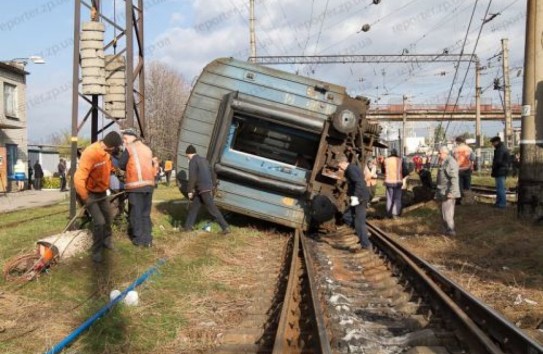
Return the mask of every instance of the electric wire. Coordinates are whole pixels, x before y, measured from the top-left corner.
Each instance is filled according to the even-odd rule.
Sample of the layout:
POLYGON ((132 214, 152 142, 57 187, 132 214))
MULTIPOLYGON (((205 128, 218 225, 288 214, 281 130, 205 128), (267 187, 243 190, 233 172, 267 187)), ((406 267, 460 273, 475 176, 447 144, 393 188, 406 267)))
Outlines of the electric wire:
MULTIPOLYGON (((412 71, 408 77, 402 80, 396 85, 391 88, 391 89, 395 89, 399 86, 408 82, 412 79, 416 77, 414 72, 412 71)), ((502 14, 508 9, 516 3, 519 1, 517 0, 513 1, 513 2, 497 12, 497 13, 502 14)), ((479 30, 480 30, 480 26, 478 29, 473 29, 473 33, 479 30)), ((466 8, 466 9, 462 10, 459 14, 471 6, 471 5, 466 8)), ((422 70, 422 69, 423 68, 419 69, 422 70)), ((489 22, 491 21, 486 21, 489 22)), ((481 26, 483 25, 482 23, 481 26)))
POLYGON ((313 14, 315 2, 315 0, 312 0, 310 15, 310 21, 309 23, 307 37, 304 46, 302 50, 302 56, 306 55, 305 54, 305 51, 307 47, 310 37, 311 33, 311 29, 313 20, 313 14))
MULTIPOLYGON (((458 60, 456 67, 455 73, 449 90, 448 95, 443 112, 443 115, 440 121, 437 129, 440 133, 437 135, 442 135, 441 139, 444 139, 446 134, 441 134, 442 126, 449 100, 450 100, 456 79, 460 66, 460 61, 458 60)), ((460 53, 462 55, 464 52, 465 47, 470 30, 477 7, 479 0, 476 0, 470 18, 460 53)), ((439 141, 440 144, 443 141, 439 141)))
MULTIPOLYGON (((315 45, 314 55, 316 55, 318 49, 318 45, 321 37, 323 27, 326 17, 328 9, 329 1, 330 0, 326 0, 326 2, 324 12, 318 33, 315 45)), ((314 73, 315 69, 317 66, 317 64, 313 64, 315 65, 309 67, 309 73, 314 73)))

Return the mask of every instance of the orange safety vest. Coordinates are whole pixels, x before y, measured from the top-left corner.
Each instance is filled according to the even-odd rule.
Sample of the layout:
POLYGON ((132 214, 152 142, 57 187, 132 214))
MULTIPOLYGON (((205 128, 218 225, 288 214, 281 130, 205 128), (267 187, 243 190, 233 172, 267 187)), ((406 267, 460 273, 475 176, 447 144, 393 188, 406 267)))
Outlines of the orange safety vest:
POLYGON ((470 147, 465 144, 461 144, 456 147, 456 148, 454 152, 454 156, 458 164, 458 166, 460 170, 464 170, 471 169, 472 165, 472 162, 470 158, 472 151, 470 147))
POLYGON ((370 187, 375 186, 377 183, 377 177, 375 176, 376 172, 376 167, 374 166, 371 170, 367 165, 365 166, 364 175, 365 181, 367 186, 370 187))
POLYGON ((152 150, 140 141, 138 140, 126 146, 129 156, 126 168, 125 187, 127 189, 133 189, 148 186, 154 186, 154 169, 152 161, 152 150))
POLYGON ((173 168, 173 162, 170 160, 166 160, 165 163, 164 167, 164 171, 171 171, 173 168))
POLYGON ((393 184, 402 183, 403 176, 402 175, 402 161, 400 157, 391 156, 385 159, 385 183, 393 184))

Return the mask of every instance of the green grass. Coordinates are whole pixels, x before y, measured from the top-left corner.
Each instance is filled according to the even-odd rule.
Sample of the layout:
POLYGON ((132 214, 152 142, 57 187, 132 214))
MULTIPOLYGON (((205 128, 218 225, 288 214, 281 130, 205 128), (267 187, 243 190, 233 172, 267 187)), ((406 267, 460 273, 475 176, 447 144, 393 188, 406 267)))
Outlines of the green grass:
MULTIPOLYGON (((98 321, 71 346, 70 351, 85 353, 150 353, 159 345, 172 341, 187 324, 189 319, 187 313, 191 307, 187 299, 213 293, 219 293, 227 296, 242 291, 205 277, 210 268, 223 266, 222 261, 215 256, 216 252, 233 252, 238 248, 246 246, 249 239, 263 235, 255 229, 234 229, 233 234, 227 238, 214 233, 183 234, 173 229, 176 221, 185 221, 186 205, 173 202, 182 198, 176 186, 167 187, 161 185, 154 193, 154 199, 159 201, 152 216, 155 247, 148 249, 135 248, 128 240, 124 226, 114 229, 116 251, 106 251, 104 264, 94 265, 87 250, 54 266, 48 273, 18 289, 11 283, 0 280, 0 291, 20 297, 39 304, 39 308, 28 308, 29 313, 44 313, 45 318, 40 317, 18 320, 28 327, 39 325, 39 329, 24 336, 5 341, 0 332, 0 352, 12 353, 40 352, 63 338, 108 302, 110 290, 116 289, 123 290, 167 253, 171 256, 159 271, 138 288, 140 299, 140 307, 130 307, 120 304, 98 321)), ((35 250, 35 243, 39 238, 60 232, 67 223, 68 208, 65 204, 7 214, 11 221, 21 220, 21 224, 14 227, 0 229, 0 266, 9 258, 22 252, 26 253, 35 250), (24 223, 26 218, 63 210, 67 213, 24 223)), ((205 218, 200 218, 199 227, 206 223, 205 218)), ((219 226, 214 224, 212 229, 217 230, 219 226)))
MULTIPOLYGON (((18 222, 22 223, 29 219, 34 218, 40 217, 55 213, 59 213, 67 210, 68 206, 63 203, 43 208, 34 208, 28 209, 21 211, 17 211, 5 213, 0 214, 0 229, 3 229, 6 225, 11 224, 18 222)), ((2 201, 8 203, 10 201, 2 201)), ((44 222, 47 220, 43 220, 40 222, 44 222)), ((63 216, 66 217, 66 215, 63 216)))
MULTIPOLYGON (((472 184, 479 185, 494 187, 495 185, 495 179, 489 175, 485 175, 483 174, 479 175, 475 172, 472 176, 472 184)), ((507 177, 506 180, 506 188, 512 188, 517 186, 518 182, 518 178, 514 177, 507 177)))

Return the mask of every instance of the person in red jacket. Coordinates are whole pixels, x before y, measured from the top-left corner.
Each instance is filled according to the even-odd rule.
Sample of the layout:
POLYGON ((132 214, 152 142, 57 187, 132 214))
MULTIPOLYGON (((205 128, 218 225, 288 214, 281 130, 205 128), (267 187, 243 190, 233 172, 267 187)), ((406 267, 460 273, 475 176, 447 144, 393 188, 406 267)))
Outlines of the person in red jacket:
POLYGON ((111 155, 122 145, 122 140, 120 136, 117 132, 110 132, 100 141, 93 143, 84 150, 82 154, 76 171, 74 177, 74 185, 77 193, 81 200, 85 205, 93 220, 93 243, 91 249, 93 262, 102 262, 102 252, 103 248, 112 248, 111 238, 112 232, 111 227, 112 217, 110 204, 106 193, 109 187, 110 176, 112 169, 111 155))
POLYGON ((420 155, 416 155, 412 158, 415 167, 415 171, 419 174, 422 169, 423 165, 423 161, 421 156, 420 155))

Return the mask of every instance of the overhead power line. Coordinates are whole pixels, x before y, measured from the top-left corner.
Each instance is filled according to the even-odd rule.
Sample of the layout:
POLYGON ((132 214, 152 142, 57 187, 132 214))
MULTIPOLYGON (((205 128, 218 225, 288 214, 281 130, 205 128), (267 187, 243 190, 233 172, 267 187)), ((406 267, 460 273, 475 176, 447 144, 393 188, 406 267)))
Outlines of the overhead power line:
POLYGON ((341 64, 352 63, 402 63, 425 62, 470 62, 479 60, 475 54, 448 54, 440 53, 438 54, 392 54, 370 55, 327 55, 305 56, 258 56, 250 59, 254 59, 255 63, 267 65, 296 64, 330 64, 337 63, 341 64))

